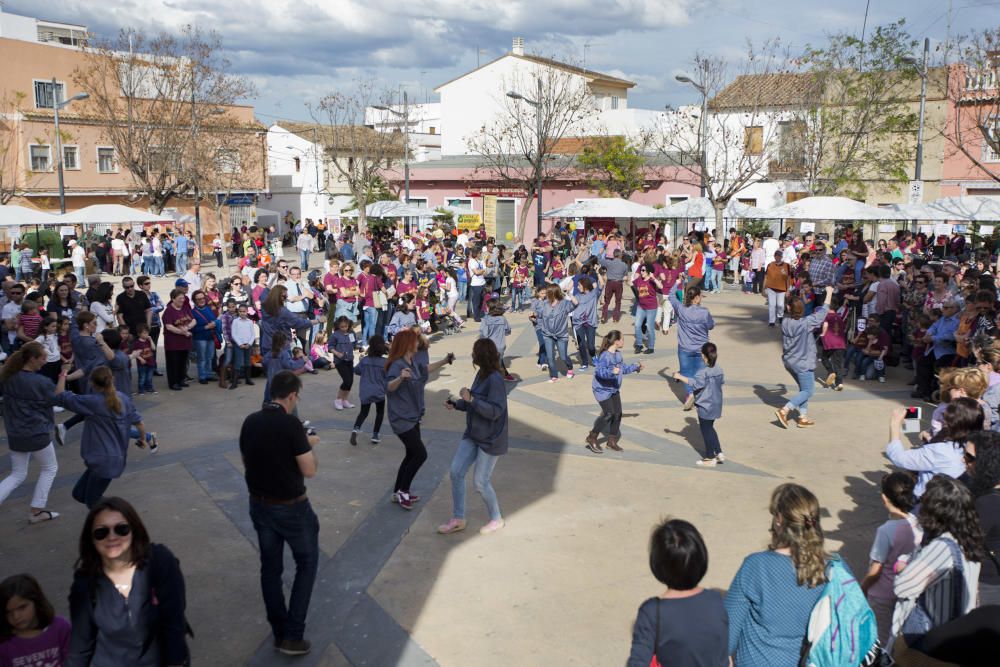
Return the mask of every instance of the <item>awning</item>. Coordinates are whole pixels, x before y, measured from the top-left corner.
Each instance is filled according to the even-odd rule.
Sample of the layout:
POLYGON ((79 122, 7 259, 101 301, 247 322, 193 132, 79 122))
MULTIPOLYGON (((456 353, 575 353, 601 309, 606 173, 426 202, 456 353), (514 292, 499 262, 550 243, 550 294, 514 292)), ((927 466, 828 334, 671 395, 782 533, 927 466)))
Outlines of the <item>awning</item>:
POLYGON ((89 206, 79 210, 59 216, 56 221, 62 224, 124 224, 144 222, 175 222, 172 217, 152 213, 115 204, 101 204, 89 206))
POLYGON ((541 215, 546 218, 626 218, 649 219, 656 218, 658 211, 654 208, 619 198, 596 198, 584 200, 548 211, 541 215))
MULTIPOLYGON (((715 219, 715 208, 711 201, 704 197, 698 197, 679 202, 657 211, 656 218, 663 218, 715 219)), ((728 219, 741 218, 751 219, 763 217, 764 210, 736 201, 731 200, 724 209, 723 217, 728 219)))
POLYGON ((826 220, 848 220, 863 221, 886 220, 905 220, 910 218, 894 210, 871 206, 846 197, 813 196, 804 198, 788 204, 764 211, 756 217, 767 219, 826 220))
MULTIPOLYGON (((399 201, 377 201, 365 206, 365 218, 382 218, 433 217, 437 215, 433 209, 426 208, 404 203, 399 201)), ((339 214, 343 217, 359 217, 358 209, 339 214)))
POLYGON ((0 207, 0 227, 12 227, 26 225, 35 225, 58 224, 62 221, 60 217, 34 209, 27 208, 15 205, 4 205, 0 207))

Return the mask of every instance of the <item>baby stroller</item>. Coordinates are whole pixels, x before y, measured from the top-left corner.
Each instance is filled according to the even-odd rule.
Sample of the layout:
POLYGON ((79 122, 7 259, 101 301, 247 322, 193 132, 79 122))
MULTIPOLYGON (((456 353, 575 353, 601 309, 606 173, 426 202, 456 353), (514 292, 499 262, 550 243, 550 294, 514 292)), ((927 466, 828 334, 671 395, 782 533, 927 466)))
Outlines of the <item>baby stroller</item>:
POLYGON ((460 321, 454 313, 449 310, 446 303, 440 302, 435 305, 435 313, 438 331, 446 335, 456 334, 461 332, 461 325, 460 321))

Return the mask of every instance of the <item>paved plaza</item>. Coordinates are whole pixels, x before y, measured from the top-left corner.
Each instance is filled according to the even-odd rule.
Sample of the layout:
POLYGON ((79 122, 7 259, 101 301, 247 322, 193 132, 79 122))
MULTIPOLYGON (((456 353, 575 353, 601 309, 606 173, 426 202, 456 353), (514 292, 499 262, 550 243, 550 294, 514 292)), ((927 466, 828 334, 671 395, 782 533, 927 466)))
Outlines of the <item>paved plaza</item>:
MULTIPOLYGON (((453 350, 459 360, 427 386, 427 416, 422 427, 430 458, 415 480, 414 492, 423 498, 411 513, 389 503, 389 491, 404 450, 385 424, 382 444, 373 447, 363 435, 355 449, 347 443, 355 411, 336 412, 331 405, 339 379, 334 371, 306 377, 300 413, 320 430, 319 474, 306 485, 320 523, 321 564, 305 632, 314 650, 305 658, 286 658, 273 651, 259 588, 256 537, 249 518, 236 434, 245 415, 259 408, 263 385, 231 391, 196 384, 180 393, 166 391, 164 378, 156 378, 160 394, 135 399, 148 427, 160 434, 159 454, 132 449, 125 475, 112 483, 109 493, 127 498, 139 508, 154 541, 167 544, 178 556, 187 581, 187 614, 196 634, 191 646, 194 665, 557 665, 620 665, 628 654, 632 622, 640 601, 661 591, 647 567, 647 541, 652 524, 667 514, 692 521, 705 536, 711 560, 705 585, 725 590, 744 556, 765 546, 769 538, 767 505, 772 487, 789 480, 808 486, 821 500, 829 549, 843 552, 856 573, 862 570, 876 525, 884 519, 876 483, 887 464, 882 456, 890 408, 908 402, 907 370, 890 367, 888 384, 849 382, 841 394, 819 387, 809 413, 816 428, 781 430, 773 413, 796 388, 780 363, 780 333, 767 327, 761 298, 731 291, 705 299, 717 323, 713 336, 726 377, 723 418, 716 424, 728 462, 714 470, 695 467, 701 445, 695 413, 680 410, 680 386, 667 379, 677 368, 675 333, 657 338, 655 355, 641 357, 647 369, 624 380, 623 453, 591 454, 582 441, 597 413, 588 372, 550 385, 535 364, 536 338, 525 314, 510 315, 513 331, 508 343, 509 370, 522 379, 509 391, 511 449, 498 463, 493 479, 508 526, 493 536, 480 536, 476 529, 488 520, 478 495, 469 495, 469 530, 449 537, 436 534, 434 527, 450 518, 451 500, 447 470, 464 424, 464 415, 444 410, 443 401, 473 380, 469 352, 478 331, 442 338, 431 347, 432 361, 453 350)), ((64 615, 84 507, 71 499, 69 491, 82 470, 78 428, 58 452, 61 468, 48 504, 63 515, 54 523, 28 526, 27 507, 37 470, 0 509, 0 575, 33 572, 64 615)), ((626 359, 631 360, 631 317, 624 317, 626 359)), ((7 473, 6 442, 0 442, 1 474, 7 473)))

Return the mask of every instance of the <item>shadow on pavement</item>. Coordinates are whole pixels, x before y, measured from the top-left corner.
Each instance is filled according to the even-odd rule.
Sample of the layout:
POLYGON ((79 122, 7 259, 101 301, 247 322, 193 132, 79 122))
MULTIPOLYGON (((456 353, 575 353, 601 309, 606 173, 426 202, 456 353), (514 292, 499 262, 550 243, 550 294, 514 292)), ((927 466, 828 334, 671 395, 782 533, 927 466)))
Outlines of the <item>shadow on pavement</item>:
POLYGON ((837 522, 840 528, 826 533, 826 537, 842 543, 839 553, 848 563, 852 571, 859 579, 863 577, 868 567, 870 549, 878 526, 888 519, 888 515, 884 512, 880 494, 880 485, 882 477, 888 470, 865 471, 858 475, 845 478, 845 492, 852 502, 851 508, 842 510, 838 513, 837 522))

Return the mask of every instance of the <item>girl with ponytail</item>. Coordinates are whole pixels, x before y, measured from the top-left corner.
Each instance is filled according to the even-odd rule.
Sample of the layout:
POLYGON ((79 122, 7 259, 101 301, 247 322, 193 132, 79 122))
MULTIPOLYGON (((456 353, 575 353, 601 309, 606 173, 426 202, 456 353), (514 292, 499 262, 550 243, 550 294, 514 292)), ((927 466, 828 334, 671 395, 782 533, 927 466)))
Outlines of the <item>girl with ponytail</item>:
POLYGON ((797 484, 788 483, 778 486, 772 493, 769 510, 772 518, 770 529, 771 540, 767 550, 746 556, 728 591, 724 604, 729 617, 729 652, 737 665, 798 665, 803 638, 814 606, 822 594, 826 580, 825 570, 828 558, 824 550, 824 537, 820 522, 820 508, 817 498, 807 489, 797 484))
POLYGON ((81 454, 87 467, 72 491, 73 498, 91 508, 99 501, 112 481, 124 472, 130 435, 138 436, 136 445, 142 448, 149 444, 151 450, 155 450, 156 444, 155 436, 146 432, 141 416, 136 410, 129 396, 116 390, 111 369, 106 366, 99 366, 92 371, 89 378, 91 393, 81 396, 65 390, 57 396, 56 403, 84 418, 84 427, 81 442, 81 454))
POLYGON ((33 458, 38 461, 41 469, 32 498, 29 519, 29 523, 38 523, 57 518, 59 513, 46 509, 49 492, 58 470, 58 465, 53 440, 55 429, 53 410, 57 393, 63 391, 66 378, 65 368, 60 374, 57 383, 39 372, 46 364, 47 354, 43 344, 33 341, 27 343, 9 357, 0 369, 0 376, 4 397, 3 419, 10 451, 11 473, 0 482, 0 505, 27 477, 29 463, 33 458))

